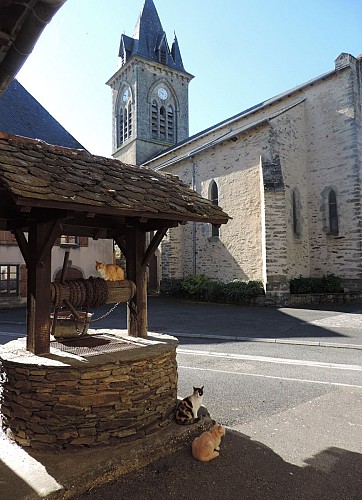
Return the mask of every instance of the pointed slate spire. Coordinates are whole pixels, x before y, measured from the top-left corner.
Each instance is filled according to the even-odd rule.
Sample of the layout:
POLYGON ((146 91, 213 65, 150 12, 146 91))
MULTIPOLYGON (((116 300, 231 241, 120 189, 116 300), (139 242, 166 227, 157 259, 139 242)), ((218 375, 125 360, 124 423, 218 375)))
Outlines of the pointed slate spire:
POLYGON ((185 71, 183 65, 178 44, 176 38, 170 51, 168 44, 166 35, 164 31, 155 6, 153 0, 145 0, 144 4, 136 24, 132 38, 122 34, 120 46, 119 55, 121 59, 121 64, 123 64, 133 55, 138 55, 147 59, 161 63, 178 70, 185 71))
POLYGON ((184 68, 182 59, 176 34, 174 34, 174 39, 171 50, 171 54, 174 61, 177 67, 178 68, 184 70, 184 68))

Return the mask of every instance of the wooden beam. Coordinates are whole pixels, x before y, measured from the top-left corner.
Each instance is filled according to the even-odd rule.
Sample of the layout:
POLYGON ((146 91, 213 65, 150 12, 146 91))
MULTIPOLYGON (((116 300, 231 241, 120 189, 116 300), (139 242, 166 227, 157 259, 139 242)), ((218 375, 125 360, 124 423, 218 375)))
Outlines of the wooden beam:
POLYGON ((43 236, 43 242, 39 249, 38 248, 37 263, 42 261, 44 256, 48 254, 51 250, 57 238, 61 236, 61 232, 62 228, 58 221, 53 221, 43 225, 43 226, 48 228, 46 229, 47 233, 43 236))
POLYGON ((28 260, 27 265, 28 273, 27 316, 27 350, 37 355, 47 354, 50 350, 50 297, 51 267, 51 250, 57 236, 55 229, 54 221, 50 223, 40 224, 34 223, 29 226, 28 241, 28 260))
POLYGON ((15 237, 20 250, 27 266, 29 266, 29 249, 28 242, 23 231, 19 229, 15 229, 12 231, 15 237))
POLYGON ((166 234, 168 229, 168 227, 164 227, 164 228, 158 230, 152 239, 146 251, 142 261, 142 266, 144 270, 148 265, 151 259, 158 247, 162 240, 166 234))
POLYGON ((127 275, 127 279, 133 281, 136 286, 136 293, 132 299, 128 301, 127 315, 128 333, 130 336, 146 338, 148 329, 147 318, 147 292, 146 269, 141 265, 144 258, 145 251, 146 233, 137 228, 135 228, 126 235, 126 250, 127 262, 126 267, 127 275))

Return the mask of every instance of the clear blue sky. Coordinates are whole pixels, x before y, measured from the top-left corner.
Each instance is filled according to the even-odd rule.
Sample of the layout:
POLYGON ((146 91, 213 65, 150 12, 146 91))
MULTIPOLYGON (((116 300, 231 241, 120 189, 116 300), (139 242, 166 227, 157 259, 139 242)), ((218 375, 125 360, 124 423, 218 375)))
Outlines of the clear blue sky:
MULTIPOLYGON (((333 69, 335 58, 343 51, 356 56, 362 53, 362 0, 155 0, 155 4, 170 45, 175 31, 179 42, 185 69, 195 76, 189 87, 190 105, 190 135, 198 132, 262 101, 294 87, 333 69)), ((107 156, 111 156, 111 89, 104 84, 116 71, 120 37, 123 32, 131 37, 144 0, 68 0, 44 31, 35 48, 18 75, 18 79, 25 87, 74 137, 93 153, 107 156)))

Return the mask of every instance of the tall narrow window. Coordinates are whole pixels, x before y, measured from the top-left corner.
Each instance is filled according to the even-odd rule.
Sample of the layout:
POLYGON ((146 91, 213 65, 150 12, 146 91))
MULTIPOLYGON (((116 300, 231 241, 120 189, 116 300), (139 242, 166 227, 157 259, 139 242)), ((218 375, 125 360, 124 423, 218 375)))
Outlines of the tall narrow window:
MULTIPOLYGON (((210 185, 210 201, 211 201, 213 205, 218 205, 219 201, 219 198, 218 187, 215 181, 213 179, 210 185)), ((211 236, 214 237, 218 237, 219 235, 219 226, 212 224, 211 227, 211 236)))
POLYGON ((167 136, 170 141, 173 141, 174 135, 174 119, 173 110, 172 106, 168 106, 167 111, 167 136))
POLYGON ((126 108, 124 111, 123 117, 124 115, 123 130, 123 138, 122 142, 124 142, 128 137, 128 111, 126 108))
POLYGON ((157 138, 158 134, 158 106, 156 101, 154 100, 152 103, 152 109, 151 114, 152 114, 151 118, 152 126, 152 136, 153 138, 157 138))
POLYGON ((130 102, 128 105, 128 134, 127 138, 130 138, 132 135, 132 107, 130 102))
POLYGON ((166 111, 164 107, 162 106, 160 109, 159 120, 160 134, 160 138, 162 139, 166 139, 166 111))
POLYGON ((300 210, 300 200, 299 193, 295 188, 292 192, 292 216, 293 232, 295 236, 300 236, 301 232, 300 210))
POLYGON ((121 109, 118 118, 118 124, 117 145, 118 147, 123 144, 124 130, 124 116, 123 109, 121 109))
POLYGON ((331 189, 328 194, 328 215, 329 229, 329 233, 333 235, 338 235, 339 233, 338 213, 337 208, 337 199, 336 192, 332 189, 331 189))
POLYGON ((119 147, 123 145, 125 141, 131 138, 132 134, 133 125, 132 120, 133 120, 132 111, 132 105, 131 94, 128 88, 125 88, 121 93, 121 102, 119 110, 117 125, 117 146, 119 147))

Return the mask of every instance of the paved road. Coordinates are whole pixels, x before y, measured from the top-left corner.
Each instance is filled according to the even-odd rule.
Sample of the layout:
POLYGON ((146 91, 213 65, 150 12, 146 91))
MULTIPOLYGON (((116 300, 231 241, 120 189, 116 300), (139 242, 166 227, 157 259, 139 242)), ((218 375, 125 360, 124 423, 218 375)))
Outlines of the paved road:
MULTIPOLYGON (((205 404, 212 417, 228 426, 226 437, 222 443, 220 458, 208 464, 201 464, 193 459, 187 447, 147 467, 108 484, 95 488, 77 499, 108 499, 146 500, 152 498, 198 500, 211 497, 217 500, 254 499, 353 500, 362 498, 362 419, 362 348, 361 305, 334 306, 297 309, 288 308, 272 309, 190 303, 167 298, 151 297, 149 303, 149 329, 178 336, 179 395, 183 397, 189 393, 192 385, 205 385, 205 404)), ((0 343, 25 334, 25 310, 0 311, 0 343)), ((92 326, 106 328, 126 328, 125 308, 123 304, 111 315, 92 326)), ((103 314, 108 308, 104 307, 95 312, 95 317, 103 314)))
MULTIPOLYGON (((218 339, 288 343, 299 343, 315 345, 362 346, 362 304, 338 305, 328 305, 299 308, 266 308, 189 302, 166 297, 149 297, 149 330, 162 333, 169 333, 182 339, 193 338, 214 338, 218 339)), ((14 310, 0 310, 0 343, 4 343, 14 338, 18 333, 25 335, 25 308, 14 310)), ((126 304, 121 304, 114 312, 103 320, 92 323, 93 328, 126 328, 126 304)), ((104 306, 94 311, 94 320, 110 310, 110 306, 104 306)))

